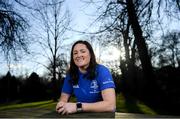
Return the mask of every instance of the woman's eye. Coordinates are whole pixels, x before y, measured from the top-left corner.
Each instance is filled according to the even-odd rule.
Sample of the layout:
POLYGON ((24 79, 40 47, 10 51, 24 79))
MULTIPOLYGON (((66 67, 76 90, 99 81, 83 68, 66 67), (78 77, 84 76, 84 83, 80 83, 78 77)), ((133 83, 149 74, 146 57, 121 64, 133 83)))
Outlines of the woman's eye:
POLYGON ((72 54, 75 55, 78 53, 76 52, 74 53, 72 54))
POLYGON ((81 53, 85 53, 87 51, 82 50, 81 53))

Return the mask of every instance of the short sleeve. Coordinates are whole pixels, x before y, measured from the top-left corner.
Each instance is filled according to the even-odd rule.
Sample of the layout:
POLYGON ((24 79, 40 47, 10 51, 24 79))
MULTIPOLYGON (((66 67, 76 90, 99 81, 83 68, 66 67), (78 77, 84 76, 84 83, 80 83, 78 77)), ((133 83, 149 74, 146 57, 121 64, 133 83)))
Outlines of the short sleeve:
POLYGON ((109 69, 102 65, 102 67, 101 65, 98 69, 98 73, 97 80, 99 84, 100 88, 101 91, 108 88, 115 88, 115 85, 111 74, 109 70, 109 69))
POLYGON ((70 75, 67 74, 65 79, 63 85, 62 91, 63 93, 72 94, 73 90, 72 83, 71 85, 70 79, 70 75))

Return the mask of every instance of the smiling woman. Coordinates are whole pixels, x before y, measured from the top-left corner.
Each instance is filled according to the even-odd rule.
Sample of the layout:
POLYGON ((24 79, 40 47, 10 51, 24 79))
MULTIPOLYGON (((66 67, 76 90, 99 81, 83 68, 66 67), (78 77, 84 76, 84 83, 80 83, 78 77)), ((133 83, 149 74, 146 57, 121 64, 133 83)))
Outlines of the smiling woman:
POLYGON ((67 73, 63 86, 61 96, 59 102, 57 103, 56 110, 58 113, 65 114, 70 114, 78 112, 115 112, 116 108, 115 88, 115 85, 109 70, 104 66, 100 64, 97 64, 94 52, 90 44, 86 41, 80 41, 82 40, 75 42, 71 50, 70 68, 67 73), (74 94, 77 99, 77 103, 68 102, 72 94, 73 92, 74 94))

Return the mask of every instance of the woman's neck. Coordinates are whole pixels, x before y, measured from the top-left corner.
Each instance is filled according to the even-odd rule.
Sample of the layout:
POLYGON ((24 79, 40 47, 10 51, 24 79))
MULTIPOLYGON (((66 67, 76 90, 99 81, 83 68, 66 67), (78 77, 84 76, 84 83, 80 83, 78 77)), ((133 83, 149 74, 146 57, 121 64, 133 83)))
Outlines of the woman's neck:
POLYGON ((87 72, 86 68, 82 68, 84 67, 80 68, 79 67, 79 71, 84 74, 87 72))
POLYGON ((86 73, 89 66, 89 64, 79 67, 79 71, 84 74, 86 73))
POLYGON ((79 67, 79 71, 84 74, 87 72, 87 69, 89 65, 85 65, 87 66, 79 67))

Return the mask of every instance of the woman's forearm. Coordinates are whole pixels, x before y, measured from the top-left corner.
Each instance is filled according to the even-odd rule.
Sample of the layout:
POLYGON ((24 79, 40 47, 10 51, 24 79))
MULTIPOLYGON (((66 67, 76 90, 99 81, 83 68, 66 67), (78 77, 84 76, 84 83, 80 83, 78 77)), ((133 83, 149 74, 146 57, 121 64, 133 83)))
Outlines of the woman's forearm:
POLYGON ((116 101, 115 90, 112 88, 108 88, 110 89, 106 89, 102 91, 102 93, 103 101, 101 101, 93 103, 82 103, 82 107, 83 111, 88 112, 114 112, 116 108, 116 101))
POLYGON ((99 101, 101 102, 91 103, 82 103, 82 110, 85 112, 115 112, 116 106, 117 105, 113 102, 103 101, 99 101))
POLYGON ((65 93, 61 93, 61 95, 59 101, 65 102, 69 102, 68 101, 70 97, 70 95, 65 93))

